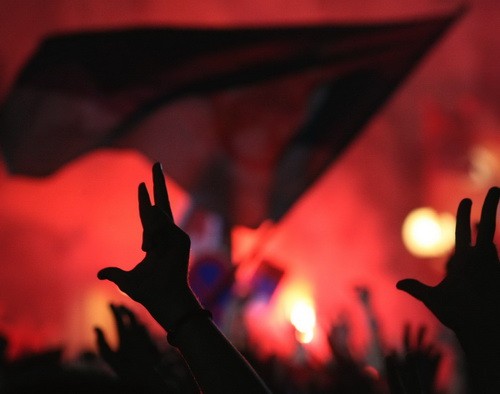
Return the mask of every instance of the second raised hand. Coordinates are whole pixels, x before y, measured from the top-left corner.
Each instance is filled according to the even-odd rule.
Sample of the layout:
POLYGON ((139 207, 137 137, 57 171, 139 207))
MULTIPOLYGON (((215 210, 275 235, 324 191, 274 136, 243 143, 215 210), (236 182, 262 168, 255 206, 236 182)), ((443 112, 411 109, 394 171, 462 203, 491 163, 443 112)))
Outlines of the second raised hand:
POLYGON ((462 344, 470 343, 477 339, 485 341, 500 330, 500 324, 496 323, 500 315, 500 265, 496 248, 493 242, 495 230, 497 206, 500 198, 500 189, 494 186, 488 192, 484 202, 475 245, 471 245, 471 229, 470 222, 471 202, 468 198, 461 201, 457 213, 456 238, 455 252, 449 260, 447 273, 444 279, 434 287, 426 285, 414 279, 406 279, 398 282, 397 287, 423 302, 443 324, 454 330, 462 344))

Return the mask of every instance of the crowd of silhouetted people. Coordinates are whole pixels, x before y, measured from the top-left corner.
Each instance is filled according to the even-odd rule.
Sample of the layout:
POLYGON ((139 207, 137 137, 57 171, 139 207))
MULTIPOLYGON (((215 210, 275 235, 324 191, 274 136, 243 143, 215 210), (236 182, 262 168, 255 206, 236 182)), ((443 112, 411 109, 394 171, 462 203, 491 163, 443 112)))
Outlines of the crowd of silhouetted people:
POLYGON ((118 335, 118 346, 114 348, 108 344, 105 333, 100 327, 95 328, 97 352, 85 352, 71 362, 62 358, 62 348, 12 359, 7 358, 8 338, 0 338, 0 393, 199 393, 272 393, 295 394, 346 393, 500 393, 500 264, 494 241, 497 207, 500 196, 500 188, 492 187, 487 193, 474 240, 471 231, 470 216, 472 201, 463 199, 457 210, 455 251, 448 260, 445 277, 437 286, 429 286, 412 279, 398 281, 397 287, 423 303, 455 335, 460 348, 457 352, 463 361, 462 384, 453 388, 437 386, 437 377, 442 357, 440 350, 428 336, 425 326, 403 328, 401 349, 385 349, 377 339, 377 319, 371 308, 369 291, 361 287, 356 291, 370 322, 373 349, 378 361, 377 369, 355 357, 349 346, 349 325, 344 321, 333 322, 328 337, 331 353, 330 361, 321 364, 310 362, 307 358, 285 359, 278 356, 261 357, 251 343, 233 345, 214 322, 211 313, 203 307, 188 284, 189 236, 174 223, 161 164, 153 165, 153 196, 142 182, 138 189, 139 210, 143 231, 142 248, 146 257, 128 272, 116 267, 103 268, 98 274, 99 279, 111 281, 132 299, 143 305, 166 332, 164 343, 158 343, 130 309, 123 305, 110 304, 118 335))
MULTIPOLYGON (((173 346, 164 346, 151 336, 143 324, 137 321, 134 313, 127 306, 111 304, 119 337, 119 345, 115 350, 109 346, 102 331, 96 328, 98 353, 84 351, 76 358, 68 360, 63 357, 63 349, 54 349, 39 353, 25 355, 14 360, 3 359, 1 366, 1 392, 10 393, 183 393, 199 393, 200 389, 178 351, 173 346)), ((355 358, 347 345, 348 329, 343 322, 331 327, 329 338, 332 356, 328 362, 320 363, 309 360, 299 350, 293 359, 273 355, 264 357, 254 350, 259 348, 250 344, 239 350, 273 393, 281 394, 372 393, 437 393, 436 377, 441 357, 440 351, 425 339, 425 326, 420 327, 412 339, 410 326, 405 327, 402 351, 384 351, 383 367, 377 372, 363 360, 355 358)), ((5 355, 7 340, 2 339, 2 349, 5 355)))

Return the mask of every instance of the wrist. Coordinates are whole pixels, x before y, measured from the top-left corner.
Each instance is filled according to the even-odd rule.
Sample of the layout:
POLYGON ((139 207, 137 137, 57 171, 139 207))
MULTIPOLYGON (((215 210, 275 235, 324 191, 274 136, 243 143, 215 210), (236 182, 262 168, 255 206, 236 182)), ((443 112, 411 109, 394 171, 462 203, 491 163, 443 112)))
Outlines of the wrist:
POLYGON ((500 363, 500 338, 495 333, 483 332, 479 333, 473 333, 468 335, 460 332, 456 332, 458 340, 463 350, 466 361, 470 365, 483 365, 488 366, 493 365, 498 366, 500 363))
POLYGON ((175 347, 178 347, 178 337, 184 328, 201 320, 206 319, 212 320, 212 316, 211 312, 205 309, 199 308, 201 309, 194 310, 187 312, 180 318, 171 325, 167 330, 167 340, 169 344, 175 347))
POLYGON ((174 297, 167 297, 163 300, 174 299, 174 302, 164 302, 152 305, 147 308, 153 317, 167 332, 176 325, 178 321, 186 315, 195 311, 198 311, 203 309, 200 303, 192 291, 189 288, 183 291, 176 291, 174 297))

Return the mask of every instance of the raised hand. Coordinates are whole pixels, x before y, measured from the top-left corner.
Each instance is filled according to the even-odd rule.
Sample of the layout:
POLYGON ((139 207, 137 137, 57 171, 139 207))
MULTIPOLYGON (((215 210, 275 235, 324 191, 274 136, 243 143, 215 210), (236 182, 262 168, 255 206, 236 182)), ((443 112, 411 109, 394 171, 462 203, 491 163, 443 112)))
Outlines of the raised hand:
POLYGON ((369 374, 364 364, 360 362, 353 356, 349 346, 349 341, 350 327, 346 315, 340 317, 338 324, 331 325, 327 337, 333 358, 330 366, 333 379, 334 382, 332 392, 347 393, 375 393, 376 382, 371 374, 369 374))
POLYGON ((156 320, 168 330, 168 327, 190 311, 201 308, 199 304, 188 285, 187 276, 190 242, 189 236, 174 223, 162 169, 159 163, 153 165, 154 202, 153 206, 145 184, 141 183, 138 190, 139 210, 143 231, 142 249, 146 252, 145 258, 130 271, 125 271, 116 267, 103 268, 98 274, 98 278, 112 281, 124 292, 136 301, 144 305, 156 320))
POLYGON ((106 340, 104 333, 101 328, 95 327, 97 343, 99 354, 120 376, 125 376, 133 372, 138 369, 154 369, 161 359, 161 353, 153 341, 144 325, 138 322, 134 313, 129 309, 122 305, 118 306, 113 304, 109 304, 114 317, 119 340, 117 349, 113 350, 106 340))
POLYGON ((500 189, 494 186, 488 192, 483 205, 475 245, 472 245, 471 236, 470 214, 472 202, 468 199, 462 200, 458 208, 456 230, 456 242, 455 251, 449 260, 446 277, 435 287, 425 285, 414 279, 406 279, 397 283, 397 288, 406 292, 424 303, 442 323, 453 330, 456 334, 467 356, 471 358, 490 356, 494 359, 500 359, 500 265, 496 248, 493 242, 495 232, 497 207, 500 196, 500 189))
POLYGON ((129 382, 137 386, 142 387, 150 392, 165 392, 168 387, 164 381, 157 372, 157 368, 161 361, 161 353, 151 337, 145 326, 138 322, 133 312, 125 306, 110 304, 110 307, 114 316, 119 341, 116 349, 112 349, 107 341, 104 333, 101 328, 95 327, 97 343, 99 354, 109 365, 124 382, 129 382))
POLYGON ((369 340, 366 356, 367 363, 373 367, 383 375, 385 370, 384 353, 384 348, 381 334, 380 332, 378 319, 374 309, 372 306, 371 295, 370 290, 364 286, 357 286, 355 289, 358 298, 363 307, 364 314, 365 314, 370 331, 370 342, 369 340))
POLYGON ((237 393, 270 393, 266 386, 252 368, 217 328, 210 318, 210 313, 203 309, 188 285, 187 278, 190 242, 188 235, 175 225, 170 207, 164 176, 160 164, 156 163, 153 167, 154 196, 155 204, 152 204, 148 191, 144 183, 139 184, 139 209, 143 230, 143 239, 142 248, 146 253, 146 257, 128 272, 116 267, 109 267, 99 271, 98 278, 110 280, 133 299, 145 306, 158 323, 167 331, 169 342, 177 348, 186 362, 200 389, 206 394, 237 393))
POLYGON ((335 357, 336 361, 340 363, 344 362, 345 363, 349 362, 355 364, 357 364, 352 355, 349 346, 349 339, 351 328, 347 319, 346 315, 341 315, 341 316, 337 324, 333 324, 330 328, 327 337, 328 343, 333 356, 335 357))
POLYGON ((436 388, 436 376, 441 358, 441 354, 433 344, 425 341, 425 337, 427 329, 423 325, 418 328, 415 340, 411 339, 411 328, 409 324, 404 327, 403 342, 403 351, 401 355, 394 351, 386 357, 386 367, 389 386, 392 394, 401 393, 429 394, 435 392, 436 388))

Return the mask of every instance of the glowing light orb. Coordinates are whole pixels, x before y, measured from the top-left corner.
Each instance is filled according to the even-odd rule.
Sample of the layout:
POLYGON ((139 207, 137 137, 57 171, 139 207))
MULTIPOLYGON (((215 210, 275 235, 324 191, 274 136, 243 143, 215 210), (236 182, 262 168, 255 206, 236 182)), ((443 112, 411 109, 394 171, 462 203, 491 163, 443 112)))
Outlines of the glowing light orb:
POLYGON ((403 223, 402 234, 403 241, 409 252, 418 257, 423 257, 427 258, 434 257, 440 257, 450 252, 454 245, 454 240, 455 218, 450 213, 438 213, 431 208, 424 207, 411 211, 403 223))
POLYGON ((304 300, 296 302, 292 308, 290 316, 290 320, 292 324, 296 330, 296 338, 299 342, 304 343, 310 343, 314 337, 314 330, 316 323, 316 314, 313 306, 311 303, 304 300))

